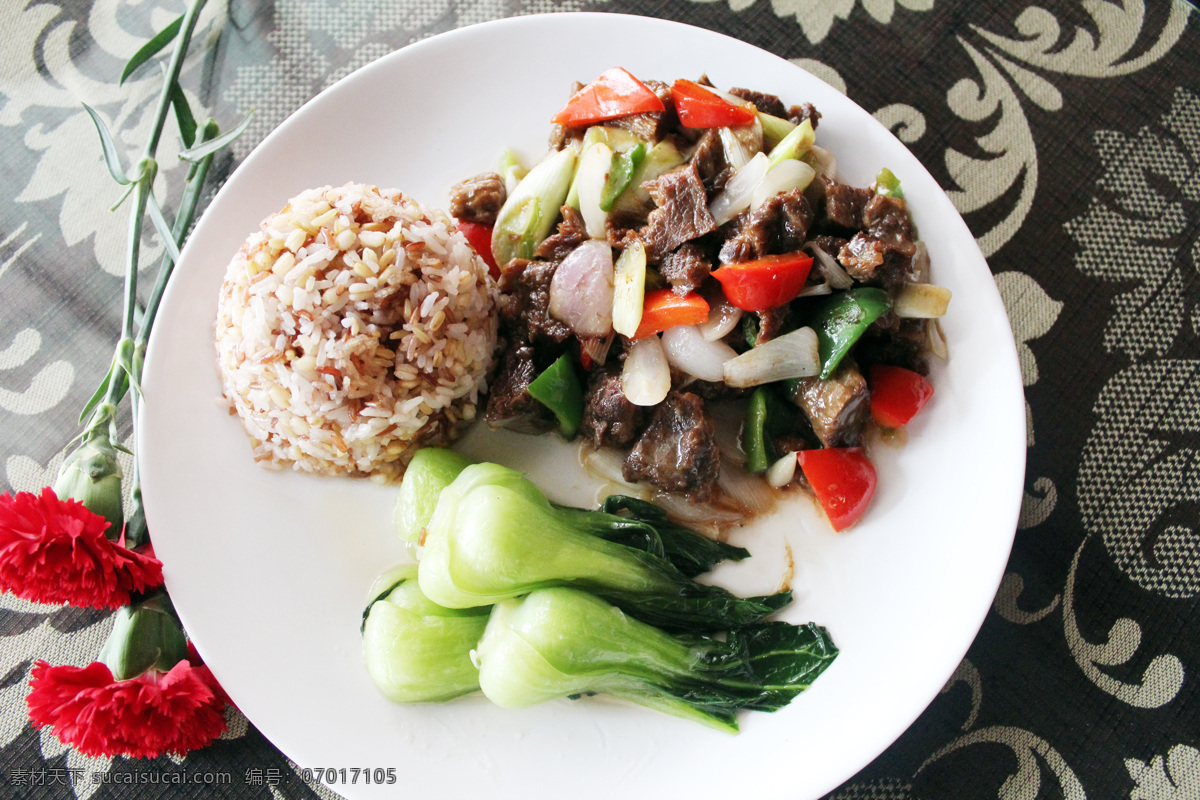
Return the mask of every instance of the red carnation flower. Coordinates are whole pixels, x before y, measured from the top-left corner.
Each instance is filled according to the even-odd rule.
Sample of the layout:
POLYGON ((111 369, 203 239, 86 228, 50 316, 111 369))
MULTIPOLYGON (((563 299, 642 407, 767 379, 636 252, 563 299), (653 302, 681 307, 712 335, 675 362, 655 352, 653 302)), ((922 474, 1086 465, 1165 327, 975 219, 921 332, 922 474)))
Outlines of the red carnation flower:
POLYGON ((184 659, 168 672, 152 670, 126 681, 115 681, 108 666, 98 661, 85 667, 51 666, 41 659, 34 664, 27 701, 30 717, 36 727, 50 726, 60 740, 87 756, 155 757, 167 753, 181 756, 189 751, 207 746, 226 729, 224 710, 229 700, 206 665, 197 666, 184 659))
POLYGON ((111 542, 104 536, 109 522, 73 499, 60 500, 51 488, 44 488, 40 496, 27 492, 0 495, 0 589, 32 602, 99 608, 119 608, 128 604, 132 593, 143 592, 163 584, 161 561, 111 542))

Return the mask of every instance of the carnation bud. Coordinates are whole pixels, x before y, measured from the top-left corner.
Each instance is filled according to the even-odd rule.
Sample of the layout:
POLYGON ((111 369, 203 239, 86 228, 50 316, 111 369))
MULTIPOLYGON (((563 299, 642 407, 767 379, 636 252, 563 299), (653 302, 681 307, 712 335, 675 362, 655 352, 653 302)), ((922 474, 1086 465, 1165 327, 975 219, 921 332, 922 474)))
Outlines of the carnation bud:
POLYGON ((113 541, 119 540, 124 523, 122 490, 121 486, 122 474, 115 449, 110 442, 102 438, 87 439, 68 456, 64 463, 54 487, 55 494, 61 499, 75 499, 91 511, 105 518, 111 524, 106 533, 107 538, 113 541))
POLYGON ((168 598, 160 594, 138 603, 121 608, 114 616, 114 627, 100 653, 100 660, 108 666, 115 680, 127 680, 138 676, 151 669, 167 672, 187 657, 186 637, 168 598))

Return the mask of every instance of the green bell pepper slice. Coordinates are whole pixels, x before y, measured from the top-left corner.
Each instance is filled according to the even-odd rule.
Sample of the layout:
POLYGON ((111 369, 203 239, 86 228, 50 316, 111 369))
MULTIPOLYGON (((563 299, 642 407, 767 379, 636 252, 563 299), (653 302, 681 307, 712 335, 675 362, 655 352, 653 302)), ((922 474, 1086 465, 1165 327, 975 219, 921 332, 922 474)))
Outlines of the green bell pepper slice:
POLYGON ((613 157, 610 171, 601 193, 600 204, 600 209, 606 212, 611 211, 616 200, 630 184, 634 173, 645 157, 647 150, 645 142, 639 142, 631 148, 623 151, 616 151, 613 157))
POLYGON ((775 391, 764 385, 757 388, 752 394, 747 405, 742 432, 742 448, 746 456, 745 469, 752 474, 758 474, 766 471, 778 454, 772 452, 771 442, 779 435, 786 432, 789 426, 789 420, 796 414, 795 409, 790 407, 779 397, 775 391))
POLYGON ((529 394, 549 409, 557 418, 560 433, 568 440, 574 439, 582 420, 584 405, 583 389, 569 355, 565 353, 532 381, 527 388, 529 394))
POLYGON ((822 366, 819 378, 828 379, 871 324, 890 309, 891 304, 886 292, 880 288, 863 287, 821 297, 808 305, 805 312, 808 323, 817 333, 818 348, 822 366))

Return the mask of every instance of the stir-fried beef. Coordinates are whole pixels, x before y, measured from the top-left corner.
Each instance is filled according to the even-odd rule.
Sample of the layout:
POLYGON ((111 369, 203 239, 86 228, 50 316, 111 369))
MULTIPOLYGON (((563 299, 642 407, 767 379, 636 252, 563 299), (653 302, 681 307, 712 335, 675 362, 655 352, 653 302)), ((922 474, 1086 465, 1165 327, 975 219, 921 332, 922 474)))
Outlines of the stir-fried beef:
POLYGON ((450 214, 459 220, 471 222, 490 227, 495 224, 497 216, 507 197, 505 183, 499 175, 493 172, 487 172, 467 179, 451 187, 450 192, 450 214))
POLYGON ((579 212, 569 205, 564 205, 561 210, 562 218, 555 233, 546 238, 538 247, 534 254, 539 258, 555 261, 561 261, 573 250, 589 238, 586 230, 586 226, 579 212))
POLYGON ((758 111, 780 118, 787 118, 787 111, 782 101, 775 95, 742 88, 736 87, 730 89, 727 93, 753 103, 758 111))
POLYGON ((786 331, 786 325, 788 317, 788 306, 782 306, 757 312, 758 322, 758 330, 755 344, 760 345, 777 337, 786 331))
POLYGON ((865 283, 881 283, 889 287, 903 282, 916 249, 912 234, 912 225, 905 201, 899 198, 875 194, 865 206, 862 213, 864 231, 858 232, 838 254, 838 259, 852 277, 865 283))
POLYGON ((610 120, 606 124, 627 130, 643 140, 653 143, 660 141, 665 135, 677 127, 677 118, 674 111, 670 85, 659 81, 649 80, 644 83, 663 101, 665 111, 639 113, 610 120))
POLYGON ((707 499, 715 486, 720 467, 720 457, 715 438, 715 426, 705 411, 703 399, 690 392, 672 391, 662 403, 655 407, 649 424, 633 446, 623 464, 623 478, 632 481, 646 480, 662 491, 685 494, 697 500, 707 499))
POLYGON ((716 129, 707 129, 698 141, 692 155, 692 161, 707 191, 712 194, 722 190, 734 171, 728 164, 720 137, 716 129))
POLYGON ((863 215, 865 207, 875 195, 871 189, 855 187, 840 183, 834 182, 826 186, 826 198, 825 215, 829 221, 843 228, 859 229, 863 227, 863 215))
POLYGON ((650 214, 645 225, 639 232, 647 252, 647 258, 650 263, 658 263, 668 253, 684 243, 710 232, 716 228, 715 221, 709 212, 707 194, 694 164, 690 163, 644 183, 643 187, 655 202, 656 207, 650 214))
POLYGON ((507 330, 517 339, 535 344, 547 340, 556 344, 565 341, 572 333, 569 327, 549 313, 550 286, 557 263, 552 261, 529 261, 522 259, 516 259, 505 266, 500 279, 500 288, 510 300, 500 311, 501 320, 507 330))
POLYGON ((812 208, 801 190, 796 189, 770 198, 758 208, 740 215, 734 223, 734 233, 722 245, 719 256, 720 263, 738 263, 758 259, 768 254, 792 252, 801 248, 814 216, 812 208))
POLYGON ((870 364, 881 363, 904 367, 924 375, 928 373, 928 365, 926 358, 928 347, 928 333, 926 327, 929 320, 901 318, 890 312, 881 316, 864 334, 855 348, 856 358, 864 368, 870 364))
POLYGON ((800 125, 806 118, 814 130, 817 128, 821 115, 811 103, 803 103, 803 104, 791 106, 788 110, 786 116, 792 124, 800 125))
POLYGON ((547 407, 529 395, 527 388, 538 374, 533 347, 524 342, 514 342, 507 349, 497 373, 490 386, 484 418, 491 427, 504 427, 522 432, 539 433, 549 430, 552 426, 554 417, 547 407))
POLYGON ((675 293, 682 296, 698 289, 711 272, 712 266, 703 248, 694 242, 686 242, 663 258, 659 268, 662 275, 671 285, 675 293))
POLYGON ((846 358, 829 379, 822 380, 818 377, 799 378, 792 399, 802 410, 821 444, 826 447, 855 446, 861 443, 863 432, 869 416, 869 392, 865 378, 853 362, 846 358))
POLYGON ((621 369, 617 367, 613 369, 597 368, 591 373, 586 390, 584 411, 579 434, 590 440, 595 447, 610 446, 621 448, 629 446, 636 438, 644 420, 646 409, 629 402, 621 388, 621 369))

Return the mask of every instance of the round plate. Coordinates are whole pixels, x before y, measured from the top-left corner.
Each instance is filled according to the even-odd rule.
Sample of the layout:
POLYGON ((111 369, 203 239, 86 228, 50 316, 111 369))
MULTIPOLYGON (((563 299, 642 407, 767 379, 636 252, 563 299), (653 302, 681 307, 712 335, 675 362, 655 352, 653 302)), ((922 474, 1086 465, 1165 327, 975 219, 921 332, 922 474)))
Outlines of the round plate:
MULTIPOLYGON (((623 796, 816 798, 856 773, 910 725, 958 665, 990 606, 1010 550, 1023 488, 1024 406, 1013 340, 993 278, 965 224, 930 175, 886 129, 841 94, 783 59, 713 32, 660 20, 607 14, 567 14, 514 18, 465 28, 408 46, 352 74, 312 100, 263 141, 226 183, 191 236, 164 302, 149 350, 139 447, 148 520, 172 597, 192 639, 234 701, 261 731, 301 767, 395 769, 396 785, 352 782, 349 770, 333 787, 350 798, 410 795, 546 798, 623 796), (516 711, 498 709, 478 695, 442 705, 394 706, 375 690, 364 668, 358 627, 368 585, 379 572, 407 556, 389 528, 394 489, 361 480, 315 478, 263 469, 253 462, 248 438, 220 402, 212 333, 218 291, 227 262, 258 222, 305 188, 356 181, 401 189, 424 202, 444 207, 450 184, 490 168, 510 145, 531 164, 545 152, 550 120, 575 80, 587 81, 615 64, 661 81, 706 74, 720 87, 743 86, 777 94, 787 103, 812 102, 823 113, 817 140, 836 154, 843 179, 864 187, 884 165, 900 176, 916 223, 929 246, 935 279, 955 292, 944 326, 952 357, 933 369, 936 396, 909 430, 906 445, 875 448, 881 487, 866 518, 847 534, 835 535, 804 498, 795 498, 734 535, 754 553, 749 562, 717 572, 716 579, 742 591, 772 591, 784 579, 790 550, 796 599, 783 616, 792 621, 814 620, 828 627, 842 654, 812 688, 776 714, 746 713, 737 737, 599 697, 516 711)), ((528 470, 557 500, 589 504, 595 488, 579 468, 574 448, 550 438, 494 434, 477 428, 468 439, 470 453, 528 470)))

